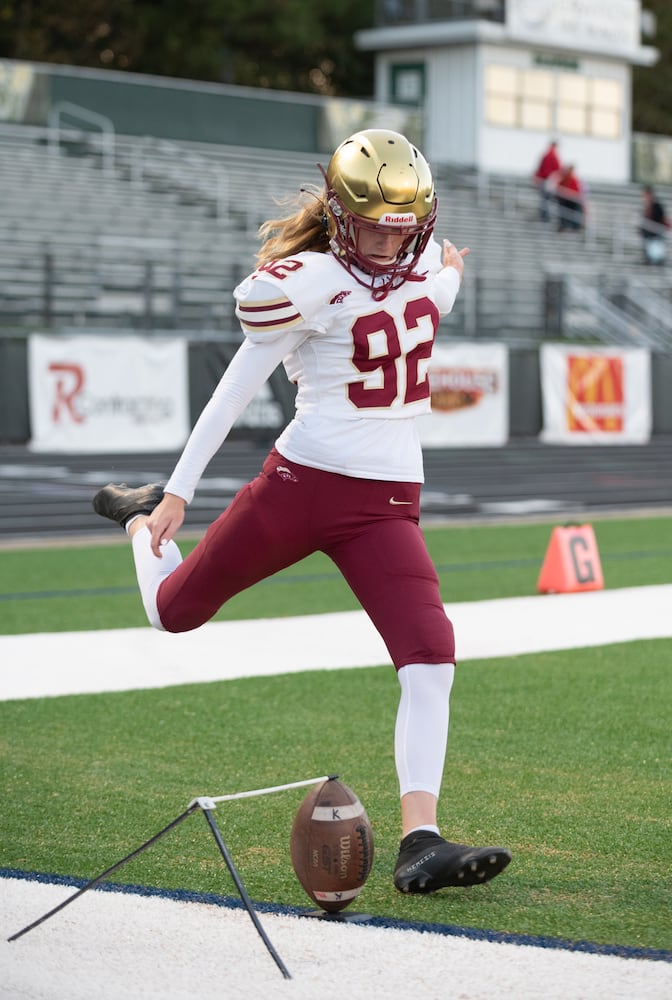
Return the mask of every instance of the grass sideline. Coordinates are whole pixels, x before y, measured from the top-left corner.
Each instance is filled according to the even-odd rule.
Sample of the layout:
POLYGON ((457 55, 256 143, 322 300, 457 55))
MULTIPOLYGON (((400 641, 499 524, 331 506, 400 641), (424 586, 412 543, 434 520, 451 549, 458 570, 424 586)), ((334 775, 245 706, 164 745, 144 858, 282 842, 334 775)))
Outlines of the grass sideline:
MULTIPOLYGON (((123 544, 24 549, 0 551, 0 633, 8 634, 146 626, 147 622, 139 597, 129 545, 123 544)), ((534 594, 553 524, 514 524, 477 526, 466 524, 424 528, 428 546, 438 570, 443 598, 446 603, 534 594)), ((357 602, 330 559, 318 553, 235 597, 218 613, 215 620, 251 619, 358 609, 357 602)), ((672 547, 672 516, 592 520, 607 588, 670 582, 672 547)), ((179 542, 184 554, 194 546, 194 538, 179 542)))
MULTIPOLYGON (((355 909, 389 917, 643 948, 672 949, 670 926, 672 841, 669 807, 669 717, 672 641, 658 640, 467 663, 458 670, 453 696, 448 760, 441 803, 442 826, 449 836, 469 842, 500 842, 511 848, 515 858, 505 875, 480 891, 447 890, 431 897, 409 898, 394 892, 390 877, 398 840, 398 806, 391 736, 398 692, 391 667, 315 672, 141 691, 0 703, 5 798, 0 863, 3 867, 90 878, 136 847, 182 811, 193 796, 244 790, 336 771, 364 800, 376 833, 375 867, 355 909)), ((532 593, 551 529, 548 525, 432 528, 427 533, 447 601, 532 593)), ((1 604, 24 609, 13 621, 18 631, 30 631, 57 601, 62 629, 83 627, 102 594, 86 592, 103 576, 115 599, 139 599, 113 589, 127 586, 128 566, 111 568, 96 549, 31 550, 9 566, 1 553, 0 592, 32 595, 1 604), (48 550, 60 552, 61 563, 39 564, 48 550)), ((219 824, 253 899, 312 907, 290 869, 288 831, 303 790, 220 806, 219 824)), ((204 821, 198 813, 114 877, 124 883, 230 894, 235 892, 204 821)), ((667 518, 594 523, 608 587, 669 582, 672 522, 667 518)), ((285 583, 261 585, 248 594, 247 614, 303 613, 352 607, 328 564, 316 558, 294 569, 285 583)))

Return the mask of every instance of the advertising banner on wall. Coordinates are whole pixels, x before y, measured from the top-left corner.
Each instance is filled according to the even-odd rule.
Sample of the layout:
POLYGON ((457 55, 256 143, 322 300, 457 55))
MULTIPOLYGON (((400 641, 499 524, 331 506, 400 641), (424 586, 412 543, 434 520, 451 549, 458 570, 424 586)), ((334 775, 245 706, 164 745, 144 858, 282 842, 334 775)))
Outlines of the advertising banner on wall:
POLYGON ((435 345, 429 369, 432 413, 417 419, 421 444, 425 447, 498 446, 507 443, 509 430, 508 351, 505 345, 494 343, 480 344, 467 343, 451 345, 435 345))
POLYGON ((541 382, 543 417, 542 439, 547 442, 567 444, 644 443, 649 440, 651 429, 651 400, 650 353, 643 349, 586 347, 544 344, 540 352, 541 382))
POLYGON ((40 452, 127 452, 177 450, 183 445, 189 432, 187 346, 185 340, 121 336, 115 337, 87 335, 66 337, 37 335, 29 337, 29 405, 31 424, 31 449, 40 452))

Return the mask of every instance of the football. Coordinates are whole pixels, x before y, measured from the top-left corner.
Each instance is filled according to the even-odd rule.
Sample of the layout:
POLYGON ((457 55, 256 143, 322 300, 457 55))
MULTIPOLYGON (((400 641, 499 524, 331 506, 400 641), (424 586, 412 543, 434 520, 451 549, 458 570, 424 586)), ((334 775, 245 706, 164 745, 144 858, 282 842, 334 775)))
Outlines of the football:
POLYGON ((296 876, 310 898, 328 913, 334 913, 344 909, 358 896, 368 877, 373 863, 374 847, 372 828, 365 809, 355 793, 347 786, 333 777, 313 787, 301 803, 294 820, 290 837, 291 860, 296 876))

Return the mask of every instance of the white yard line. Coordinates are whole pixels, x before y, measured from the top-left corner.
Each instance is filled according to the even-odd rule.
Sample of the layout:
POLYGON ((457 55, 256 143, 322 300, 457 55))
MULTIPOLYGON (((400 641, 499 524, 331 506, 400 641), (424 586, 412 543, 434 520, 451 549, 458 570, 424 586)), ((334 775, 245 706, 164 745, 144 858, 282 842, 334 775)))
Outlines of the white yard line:
MULTIPOLYGON (((0 700, 147 688, 311 670, 379 665, 390 661, 383 642, 363 612, 355 611, 288 618, 208 623, 194 632, 171 635, 148 628, 0 636, 0 700)), ((445 605, 456 627, 458 661, 624 642, 642 638, 672 637, 672 585, 655 586, 471 602, 445 605)))

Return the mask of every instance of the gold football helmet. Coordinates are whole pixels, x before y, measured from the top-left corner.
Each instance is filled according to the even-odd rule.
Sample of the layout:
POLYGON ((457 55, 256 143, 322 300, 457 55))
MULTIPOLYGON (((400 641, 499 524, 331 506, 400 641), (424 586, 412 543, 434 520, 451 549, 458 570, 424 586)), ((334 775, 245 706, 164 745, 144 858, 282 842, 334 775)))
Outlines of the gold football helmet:
POLYGON ((327 189, 327 223, 331 249, 339 261, 359 283, 371 288, 376 299, 384 298, 391 289, 399 287, 411 275, 432 233, 436 220, 437 202, 431 171, 425 158, 403 135, 386 129, 367 129, 354 134, 339 145, 332 156, 325 174, 327 189), (383 227, 404 238, 394 260, 385 264, 364 255, 359 245, 362 231, 380 231, 383 227))

